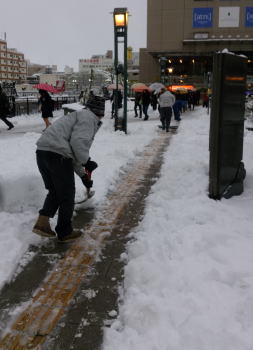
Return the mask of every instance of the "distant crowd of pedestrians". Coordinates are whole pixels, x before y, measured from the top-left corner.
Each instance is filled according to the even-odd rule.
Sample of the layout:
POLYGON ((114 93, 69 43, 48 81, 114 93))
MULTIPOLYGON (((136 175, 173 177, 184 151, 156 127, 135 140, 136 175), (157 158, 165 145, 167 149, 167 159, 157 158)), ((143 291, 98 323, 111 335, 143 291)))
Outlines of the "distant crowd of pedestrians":
MULTIPOLYGON (((193 91, 184 89, 180 89, 174 92, 170 92, 165 88, 161 88, 160 91, 154 91, 144 90, 141 92, 139 91, 135 92, 134 99, 134 108, 135 118, 139 117, 141 119, 144 114, 144 120, 149 120, 148 110, 150 105, 153 110, 159 109, 158 110, 160 114, 160 118, 162 125, 162 129, 168 131, 171 119, 173 114, 176 121, 180 121, 182 113, 187 110, 194 110, 194 108, 200 104, 200 90, 193 91)), ((203 95, 203 107, 208 107, 208 94, 206 99, 203 95)))
MULTIPOLYGON (((160 115, 161 127, 164 130, 168 131, 173 114, 176 121, 180 121, 183 113, 187 110, 194 110, 195 106, 200 105, 200 99, 202 102, 204 107, 209 107, 209 97, 207 93, 200 94, 200 90, 188 90, 184 88, 180 88, 177 90, 172 92, 163 87, 158 90, 153 90, 147 87, 140 90, 135 91, 134 98, 134 118, 143 118, 146 122, 149 118, 148 112, 150 107, 154 110, 158 110, 160 115)), ((112 103, 111 114, 111 118, 115 118, 115 107, 117 103, 117 110, 121 110, 123 97, 121 90, 113 90, 110 97, 112 103)), ((159 83, 153 83, 160 85, 164 86, 159 83)))

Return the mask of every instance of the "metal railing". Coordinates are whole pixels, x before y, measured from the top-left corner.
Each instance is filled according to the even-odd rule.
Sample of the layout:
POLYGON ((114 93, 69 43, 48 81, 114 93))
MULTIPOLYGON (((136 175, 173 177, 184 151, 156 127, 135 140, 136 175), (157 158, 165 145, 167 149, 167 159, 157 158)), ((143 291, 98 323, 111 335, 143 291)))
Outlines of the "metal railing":
MULTIPOLYGON (((38 107, 39 107, 38 100, 38 99, 29 97, 31 98, 17 98, 14 103, 11 98, 10 100, 11 110, 11 116, 18 116, 26 114, 27 115, 37 113, 39 112, 38 107)), ((68 104, 77 102, 78 100, 76 96, 70 96, 66 97, 61 97, 53 98, 54 104, 54 110, 58 110, 61 109, 63 104, 68 104)))

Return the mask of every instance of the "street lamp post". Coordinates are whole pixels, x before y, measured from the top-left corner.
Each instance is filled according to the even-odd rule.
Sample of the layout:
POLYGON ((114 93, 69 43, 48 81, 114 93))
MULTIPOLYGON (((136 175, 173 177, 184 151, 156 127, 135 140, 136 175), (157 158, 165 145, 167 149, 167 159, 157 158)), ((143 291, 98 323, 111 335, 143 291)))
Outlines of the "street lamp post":
POLYGON ((72 81, 73 85, 73 89, 75 93, 76 94, 77 94, 78 88, 78 83, 76 79, 73 79, 72 81))
POLYGON ((94 72, 92 68, 91 69, 90 76, 88 80, 89 80, 89 92, 92 88, 92 87, 94 76, 94 72))
POLYGON ((161 57, 160 60, 161 76, 161 80, 163 84, 167 83, 165 81, 165 74, 167 65, 167 61, 166 57, 161 57))
POLYGON ((127 93, 128 89, 127 84, 127 37, 128 17, 128 13, 127 8, 115 8, 113 13, 114 23, 114 64, 116 76, 116 99, 114 103, 115 113, 115 130, 122 130, 127 134, 127 93), (123 119, 119 118, 118 111, 118 98, 119 94, 118 81, 118 77, 119 73, 123 73, 124 98, 123 103, 123 119), (124 42, 124 59, 123 72, 119 69, 118 58, 118 44, 124 42), (118 40, 123 37, 123 41, 118 40))

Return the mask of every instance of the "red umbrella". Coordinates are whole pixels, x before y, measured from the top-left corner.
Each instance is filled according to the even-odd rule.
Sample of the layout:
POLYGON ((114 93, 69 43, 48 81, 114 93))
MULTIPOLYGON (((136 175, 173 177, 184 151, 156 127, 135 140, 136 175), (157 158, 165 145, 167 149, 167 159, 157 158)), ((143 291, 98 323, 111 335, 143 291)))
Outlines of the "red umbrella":
POLYGON ((151 89, 149 87, 142 83, 136 83, 132 85, 131 88, 133 91, 137 92, 141 92, 145 90, 149 90, 147 91, 151 92, 151 89))
MULTIPOLYGON (((116 90, 116 86, 117 87, 115 83, 108 85, 107 88, 109 90, 116 90)), ((120 84, 118 84, 118 88, 119 90, 123 90, 123 86, 120 84)))
POLYGON ((46 83, 41 83, 43 84, 37 84, 32 87, 34 88, 44 90, 45 90, 52 93, 56 93, 59 91, 53 87, 53 86, 46 83))

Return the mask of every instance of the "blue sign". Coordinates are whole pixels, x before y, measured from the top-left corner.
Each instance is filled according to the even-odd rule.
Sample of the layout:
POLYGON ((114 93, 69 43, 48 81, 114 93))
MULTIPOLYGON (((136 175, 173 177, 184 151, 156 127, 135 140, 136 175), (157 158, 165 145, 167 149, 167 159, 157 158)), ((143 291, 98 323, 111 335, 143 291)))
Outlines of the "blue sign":
POLYGON ((194 8, 193 11, 193 28, 209 28, 213 26, 213 8, 194 8))
POLYGON ((253 27, 253 7, 246 7, 246 11, 245 24, 246 27, 253 27))

